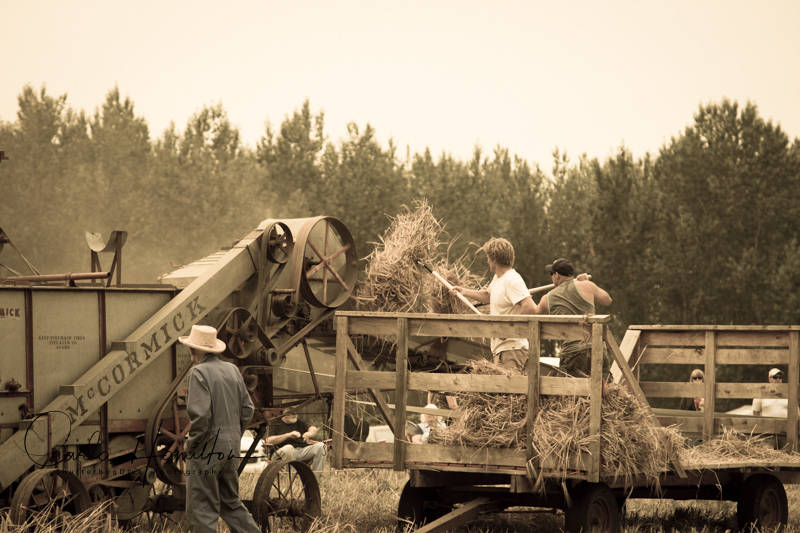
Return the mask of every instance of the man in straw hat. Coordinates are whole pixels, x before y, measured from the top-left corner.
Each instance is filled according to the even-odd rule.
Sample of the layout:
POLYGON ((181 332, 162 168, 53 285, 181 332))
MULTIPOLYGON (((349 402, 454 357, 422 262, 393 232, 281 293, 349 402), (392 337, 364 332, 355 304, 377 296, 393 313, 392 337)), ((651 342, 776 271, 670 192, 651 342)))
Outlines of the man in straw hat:
MULTIPOLYGON (((494 275, 487 289, 473 290, 458 286, 453 287, 453 290, 482 303, 489 303, 491 315, 530 314, 535 313, 535 305, 521 276, 514 268, 515 254, 512 244, 504 238, 492 238, 483 245, 482 250, 486 252, 488 265, 494 275)), ((524 372, 527 364, 529 347, 528 340, 524 338, 491 338, 491 347, 494 363, 507 368, 524 372)))
POLYGON ((212 533, 217 531, 218 518, 222 518, 233 532, 260 532, 259 528, 239 497, 238 468, 241 437, 254 412, 254 407, 239 371, 235 365, 221 360, 217 355, 225 350, 225 343, 217 338, 217 329, 204 325, 193 325, 189 336, 179 336, 179 342, 189 347, 194 367, 189 372, 187 409, 191 424, 185 450, 188 459, 186 508, 191 529, 198 533, 212 533))
MULTIPOLYGON (((551 275, 551 280, 555 287, 543 296, 536 308, 535 314, 566 315, 578 315, 595 314, 595 305, 611 305, 612 299, 608 292, 589 280, 587 275, 582 274, 576 279, 573 263, 567 259, 560 258, 545 266, 545 270, 551 275)), ((591 342, 571 341, 564 341, 561 346, 560 359, 560 368, 572 376, 584 377, 590 375, 591 359, 591 342)), ((604 352, 603 365, 603 375, 607 375, 610 368, 610 361, 604 352)))

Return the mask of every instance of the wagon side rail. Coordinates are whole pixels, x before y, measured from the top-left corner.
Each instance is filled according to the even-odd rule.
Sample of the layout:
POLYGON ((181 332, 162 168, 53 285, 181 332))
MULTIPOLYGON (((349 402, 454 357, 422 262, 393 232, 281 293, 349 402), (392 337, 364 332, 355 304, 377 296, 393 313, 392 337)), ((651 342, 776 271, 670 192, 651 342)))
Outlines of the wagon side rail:
MULTIPOLYGON (((620 358, 617 344, 607 327, 609 315, 567 316, 522 315, 490 316, 338 311, 336 315, 336 353, 333 413, 333 450, 332 463, 335 469, 350 466, 392 467, 397 470, 427 466, 447 470, 525 474, 533 455, 531 444, 533 423, 538 410, 540 395, 579 395, 591 397, 589 434, 599 436, 601 421, 603 346, 607 343, 614 357, 621 361, 634 393, 641 399, 645 397, 637 387, 631 371, 620 358), (476 448, 430 444, 409 446, 405 433, 407 395, 410 390, 452 392, 460 391, 526 394, 528 399, 528 446, 524 452, 512 449, 476 448), (426 337, 508 337, 529 339, 531 354, 539 354, 542 339, 581 340, 592 343, 592 372, 588 378, 540 376, 538 364, 530 364, 527 376, 452 374, 409 372, 407 362, 408 335, 426 337), (379 410, 394 433, 393 443, 367 443, 346 440, 344 432, 345 403, 348 391, 371 391, 379 410), (395 338, 396 372, 366 370, 349 335, 365 335, 395 338), (396 398, 393 414, 379 393, 383 390, 394 390, 396 398)), ((600 438, 594 438, 590 453, 575 459, 568 476, 593 481, 599 481, 601 459, 600 438)), ((549 465, 537 465, 547 470, 549 465)))
MULTIPOLYGON (((644 366, 685 365, 687 377, 693 367, 704 370, 705 382, 701 384, 685 381, 640 381, 640 386, 648 399, 663 398, 703 398, 703 412, 696 412, 674 409, 655 409, 656 414, 663 425, 677 424, 685 434, 707 440, 730 428, 747 433, 785 435, 792 452, 798 450, 798 389, 800 385, 800 326, 635 325, 630 326, 622 343, 623 356, 639 378, 644 366), (786 418, 721 412, 717 408, 719 399, 754 399, 786 399, 789 407, 786 418), (778 384, 766 382, 766 371, 757 373, 760 382, 720 382, 718 368, 724 365, 774 366, 787 369, 788 382, 778 384)), ((663 372, 650 372, 655 376, 663 372)))

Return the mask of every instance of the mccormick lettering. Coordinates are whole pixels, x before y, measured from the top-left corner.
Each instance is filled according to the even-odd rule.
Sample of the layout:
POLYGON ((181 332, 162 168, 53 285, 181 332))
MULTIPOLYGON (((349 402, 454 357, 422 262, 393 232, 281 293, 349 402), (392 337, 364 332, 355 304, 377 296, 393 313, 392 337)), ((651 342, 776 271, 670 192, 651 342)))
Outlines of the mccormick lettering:
POLYGON ((73 424, 82 419, 88 412, 88 408, 84 405, 85 399, 92 401, 98 396, 103 404, 112 392, 122 387, 127 380, 143 365, 177 338, 188 325, 192 324, 201 317, 206 308, 198 303, 199 295, 187 303, 184 309, 169 317, 159 326, 155 328, 149 338, 140 340, 138 349, 128 350, 123 359, 109 368, 81 393, 74 396, 74 405, 64 407, 73 424))
POLYGON ((0 307, 0 318, 21 318, 20 308, 0 307))

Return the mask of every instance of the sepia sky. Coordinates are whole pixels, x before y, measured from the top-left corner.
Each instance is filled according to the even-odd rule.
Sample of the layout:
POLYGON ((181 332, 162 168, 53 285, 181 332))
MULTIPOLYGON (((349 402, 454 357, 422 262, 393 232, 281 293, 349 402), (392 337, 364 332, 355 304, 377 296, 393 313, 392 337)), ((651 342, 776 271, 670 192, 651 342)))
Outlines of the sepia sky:
POLYGON ((653 153, 690 123, 699 105, 727 98, 757 103, 762 116, 779 123, 791 139, 800 136, 800 0, 734 1, 459 1, 214 1, 0 0, 0 121, 15 121, 18 95, 25 84, 46 85, 49 95, 68 94, 68 105, 92 113, 115 83, 134 103, 137 114, 145 117, 155 138, 173 121, 181 132, 190 116, 204 106, 221 102, 247 145, 255 146, 269 120, 275 128, 308 98, 314 112, 325 111, 327 137, 335 143, 346 136, 346 123, 372 124, 385 147, 390 136, 401 149, 400 155, 430 147, 435 156, 444 151, 466 160, 477 143, 487 150, 500 145, 549 171, 553 148, 605 158, 623 143, 637 156, 653 153))

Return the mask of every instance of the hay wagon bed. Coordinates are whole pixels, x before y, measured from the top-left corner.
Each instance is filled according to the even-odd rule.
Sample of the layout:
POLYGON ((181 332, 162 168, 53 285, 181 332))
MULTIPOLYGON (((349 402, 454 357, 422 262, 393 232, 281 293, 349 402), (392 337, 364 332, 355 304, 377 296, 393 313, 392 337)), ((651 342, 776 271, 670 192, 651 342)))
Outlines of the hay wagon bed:
MULTIPOLYGON (((737 501, 739 523, 772 526, 787 522, 788 510, 784 484, 800 483, 800 457, 782 453, 776 458, 693 458, 684 462, 677 454, 658 478, 659 489, 643 475, 626 481, 605 475, 601 467, 602 449, 600 437, 593 439, 588 452, 574 458, 567 467, 539 461, 532 449, 533 425, 542 395, 574 395, 590 397, 589 435, 598 437, 601 429, 602 382, 601 367, 604 348, 613 356, 615 381, 622 381, 637 398, 649 406, 646 390, 656 397, 692 397, 703 394, 712 409, 699 413, 662 410, 653 413, 663 423, 678 424, 689 433, 712 437, 728 426, 766 433, 784 433, 793 449, 797 449, 797 413, 785 419, 746 416, 736 417, 713 411, 715 398, 787 397, 796 403, 798 384, 798 328, 775 328, 696 326, 640 326, 628 331, 620 347, 608 327, 609 316, 468 316, 398 313, 337 312, 336 316, 336 367, 334 384, 332 465, 336 468, 390 468, 409 471, 409 479, 401 494, 397 515, 426 532, 448 530, 481 514, 522 506, 565 509, 567 531, 616 531, 619 527, 619 511, 627 498, 718 499, 737 501), (405 435, 408 392, 430 390, 451 392, 511 393, 527 395, 527 448, 521 449, 410 444, 405 435), (537 365, 530 365, 527 376, 422 373, 408 371, 407 358, 409 337, 528 338, 532 353, 541 353, 542 340, 580 340, 591 344, 592 373, 586 378, 544 376, 537 365), (344 437, 346 395, 367 390, 395 435, 393 443, 357 442, 344 437), (715 364, 789 364, 789 383, 777 386, 737 383, 717 383, 713 379, 715 364), (646 364, 675 364, 676 353, 685 359, 677 362, 704 366, 709 379, 705 385, 685 383, 640 383, 628 361, 646 364), (396 342, 396 372, 368 371, 350 335, 371 335, 396 342), (388 406, 380 393, 391 389, 395 392, 395 406, 388 406), (544 478, 544 484, 533 490, 536 477, 544 478), (735 342, 735 349, 725 347, 726 337, 735 342)), ((422 408, 414 411, 444 415, 447 411, 422 408)))

